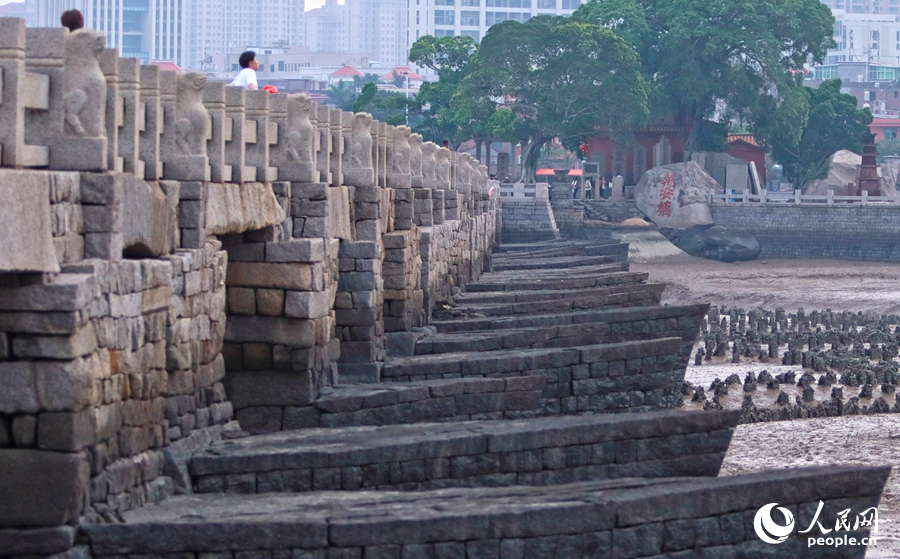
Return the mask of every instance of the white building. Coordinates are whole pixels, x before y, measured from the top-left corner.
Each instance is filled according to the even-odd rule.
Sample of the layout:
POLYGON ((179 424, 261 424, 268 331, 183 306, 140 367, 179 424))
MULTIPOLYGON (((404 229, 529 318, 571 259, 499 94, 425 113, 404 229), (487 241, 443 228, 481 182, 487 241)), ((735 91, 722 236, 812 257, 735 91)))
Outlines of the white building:
POLYGON ((470 36, 478 43, 492 25, 508 20, 524 22, 536 15, 571 15, 583 2, 579 0, 407 0, 409 4, 408 17, 407 51, 420 36, 430 35, 438 37, 447 36, 470 36))
POLYGON ((304 0, 38 0, 38 26, 58 27, 60 14, 67 9, 77 8, 85 15, 85 26, 106 33, 108 46, 120 49, 122 56, 139 58, 145 63, 154 60, 172 61, 184 69, 204 69, 213 54, 231 52, 234 45, 253 44, 298 45, 303 43, 303 24, 304 0))
POLYGON ((828 51, 825 65, 832 65, 842 62, 866 62, 900 67, 900 16, 889 15, 848 13, 843 10, 832 10, 835 20, 834 37, 837 47, 828 51))
POLYGON ((349 26, 349 51, 354 52, 362 52, 385 65, 392 66, 406 63, 408 52, 406 41, 407 0, 346 0, 349 26))
POLYGON ((62 12, 71 9, 81 10, 85 20, 85 26, 106 33, 108 47, 118 48, 122 56, 138 58, 145 64, 153 60, 163 60, 172 61, 183 68, 187 62, 187 47, 188 33, 186 11, 186 0, 38 0, 38 27, 59 27, 62 12))

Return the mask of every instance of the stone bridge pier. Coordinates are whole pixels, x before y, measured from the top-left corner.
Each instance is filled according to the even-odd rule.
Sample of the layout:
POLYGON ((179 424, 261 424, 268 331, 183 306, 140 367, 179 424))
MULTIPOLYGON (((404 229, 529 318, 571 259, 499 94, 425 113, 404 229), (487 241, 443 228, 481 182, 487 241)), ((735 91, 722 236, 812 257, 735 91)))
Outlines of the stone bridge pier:
MULTIPOLYGON (((157 559, 496 558, 833 557, 833 550, 810 550, 796 533, 774 551, 754 535, 754 512, 767 503, 781 502, 802 525, 823 502, 826 522, 848 506, 857 514, 877 504, 890 468, 808 468, 717 478, 739 413, 680 410, 685 366, 708 305, 659 305, 663 287, 628 269, 626 245, 610 240, 576 243, 558 240, 547 201, 512 200, 500 206, 499 190, 473 158, 434 145, 408 129, 314 104, 308 96, 249 91, 207 83, 205 74, 168 72, 119 57, 96 30, 26 29, 23 20, 0 18, 0 352, 0 559, 157 559), (547 235, 544 244, 498 245, 507 206, 516 222, 547 235)), ((869 535, 864 525, 850 535, 869 535)))

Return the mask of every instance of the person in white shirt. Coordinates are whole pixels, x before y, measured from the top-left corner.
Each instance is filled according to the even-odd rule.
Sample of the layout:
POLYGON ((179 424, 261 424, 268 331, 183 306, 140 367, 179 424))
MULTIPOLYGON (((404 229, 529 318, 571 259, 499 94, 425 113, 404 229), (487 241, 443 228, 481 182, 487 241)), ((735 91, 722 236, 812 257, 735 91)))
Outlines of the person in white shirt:
POLYGON ((256 72, 259 68, 259 64, 256 58, 256 53, 253 51, 246 51, 239 56, 239 63, 242 69, 235 78, 229 85, 243 88, 251 90, 258 90, 258 84, 256 76, 256 72))

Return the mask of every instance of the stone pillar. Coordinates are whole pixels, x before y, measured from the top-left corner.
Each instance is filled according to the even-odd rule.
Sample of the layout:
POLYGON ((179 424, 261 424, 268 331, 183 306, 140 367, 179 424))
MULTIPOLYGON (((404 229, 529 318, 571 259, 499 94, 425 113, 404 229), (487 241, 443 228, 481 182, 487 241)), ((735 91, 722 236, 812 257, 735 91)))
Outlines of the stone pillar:
POLYGON ((225 105, 226 117, 231 123, 225 125, 226 134, 225 163, 231 167, 232 179, 235 183, 252 182, 257 181, 257 169, 252 166, 248 166, 246 162, 246 143, 248 139, 255 141, 254 133, 256 128, 251 124, 248 128, 245 117, 245 89, 236 87, 226 87, 225 94, 225 105), (230 138, 227 132, 230 127, 230 138))
POLYGON ((226 117, 226 87, 224 83, 218 82, 207 83, 203 91, 203 103, 210 118, 210 137, 207 143, 207 152, 210 168, 210 177, 212 182, 231 182, 232 178, 231 166, 226 164, 225 155, 225 149, 226 141, 232 138, 231 120, 226 117))
POLYGON ((140 96, 141 108, 139 112, 139 151, 140 159, 144 165, 144 178, 148 180, 159 180, 162 176, 162 164, 160 156, 160 139, 163 123, 163 111, 160 100, 160 71, 158 66, 152 65, 141 66, 140 77, 140 96))
POLYGON ((327 106, 319 105, 314 105, 316 110, 317 115, 316 124, 318 141, 317 146, 316 162, 319 173, 320 181, 328 184, 332 184, 332 179, 330 169, 331 164, 330 159, 332 137, 330 127, 330 110, 327 106))
MULTIPOLYGON (((49 165, 50 159, 49 151, 51 143, 63 134, 65 59, 67 30, 63 28, 57 29, 25 29, 25 71, 40 77, 29 81, 40 82, 47 92, 47 103, 43 110, 26 111, 24 118, 24 141, 27 147, 23 147, 26 157, 41 166, 49 165)), ((21 91, 27 95, 25 88, 21 91)))
POLYGON ((246 137, 246 165, 256 167, 256 180, 262 182, 268 182, 275 179, 269 172, 269 143, 268 139, 269 129, 269 103, 271 94, 264 90, 247 90, 245 98, 245 125, 246 137))
POLYGON ((121 112, 121 122, 118 132, 117 154, 120 161, 122 170, 143 178, 145 173, 145 169, 139 154, 139 134, 142 123, 140 93, 140 81, 141 65, 137 59, 129 58, 118 58, 119 102, 118 108, 121 112))
POLYGON ((25 20, 10 18, 0 18, 0 73, 3 77, 0 87, 0 156, 0 164, 7 166, 19 166, 24 164, 25 98, 25 74, 25 20))
POLYGON ((376 172, 378 179, 378 185, 383 188, 387 186, 387 177, 389 170, 387 156, 387 149, 389 134, 388 130, 389 126, 383 122, 377 121, 376 125, 378 137, 377 145, 378 151, 378 166, 376 172))
POLYGON ((269 111, 269 174, 276 176, 279 181, 284 180, 279 171, 280 166, 287 161, 288 137, 288 94, 270 94, 269 111))
POLYGON ((331 186, 342 186, 344 179, 342 169, 343 152, 344 144, 342 117, 342 110, 332 109, 329 114, 329 124, 331 139, 330 166, 331 178, 331 186))
POLYGON ((118 155, 118 144, 119 130, 123 123, 123 109, 119 95, 119 58, 117 49, 106 48, 102 51, 98 57, 101 70, 106 80, 106 106, 105 117, 107 144, 107 168, 112 171, 121 172, 124 166, 118 155))

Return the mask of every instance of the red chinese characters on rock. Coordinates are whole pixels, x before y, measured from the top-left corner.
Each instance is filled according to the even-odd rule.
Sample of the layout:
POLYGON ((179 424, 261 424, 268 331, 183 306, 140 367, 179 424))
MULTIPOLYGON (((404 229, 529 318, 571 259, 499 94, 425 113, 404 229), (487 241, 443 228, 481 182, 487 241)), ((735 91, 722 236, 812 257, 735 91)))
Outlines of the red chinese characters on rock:
POLYGON ((666 172, 660 185, 662 187, 660 193, 660 202, 657 209, 657 215, 661 217, 671 217, 671 204, 675 194, 675 179, 674 175, 666 172))

